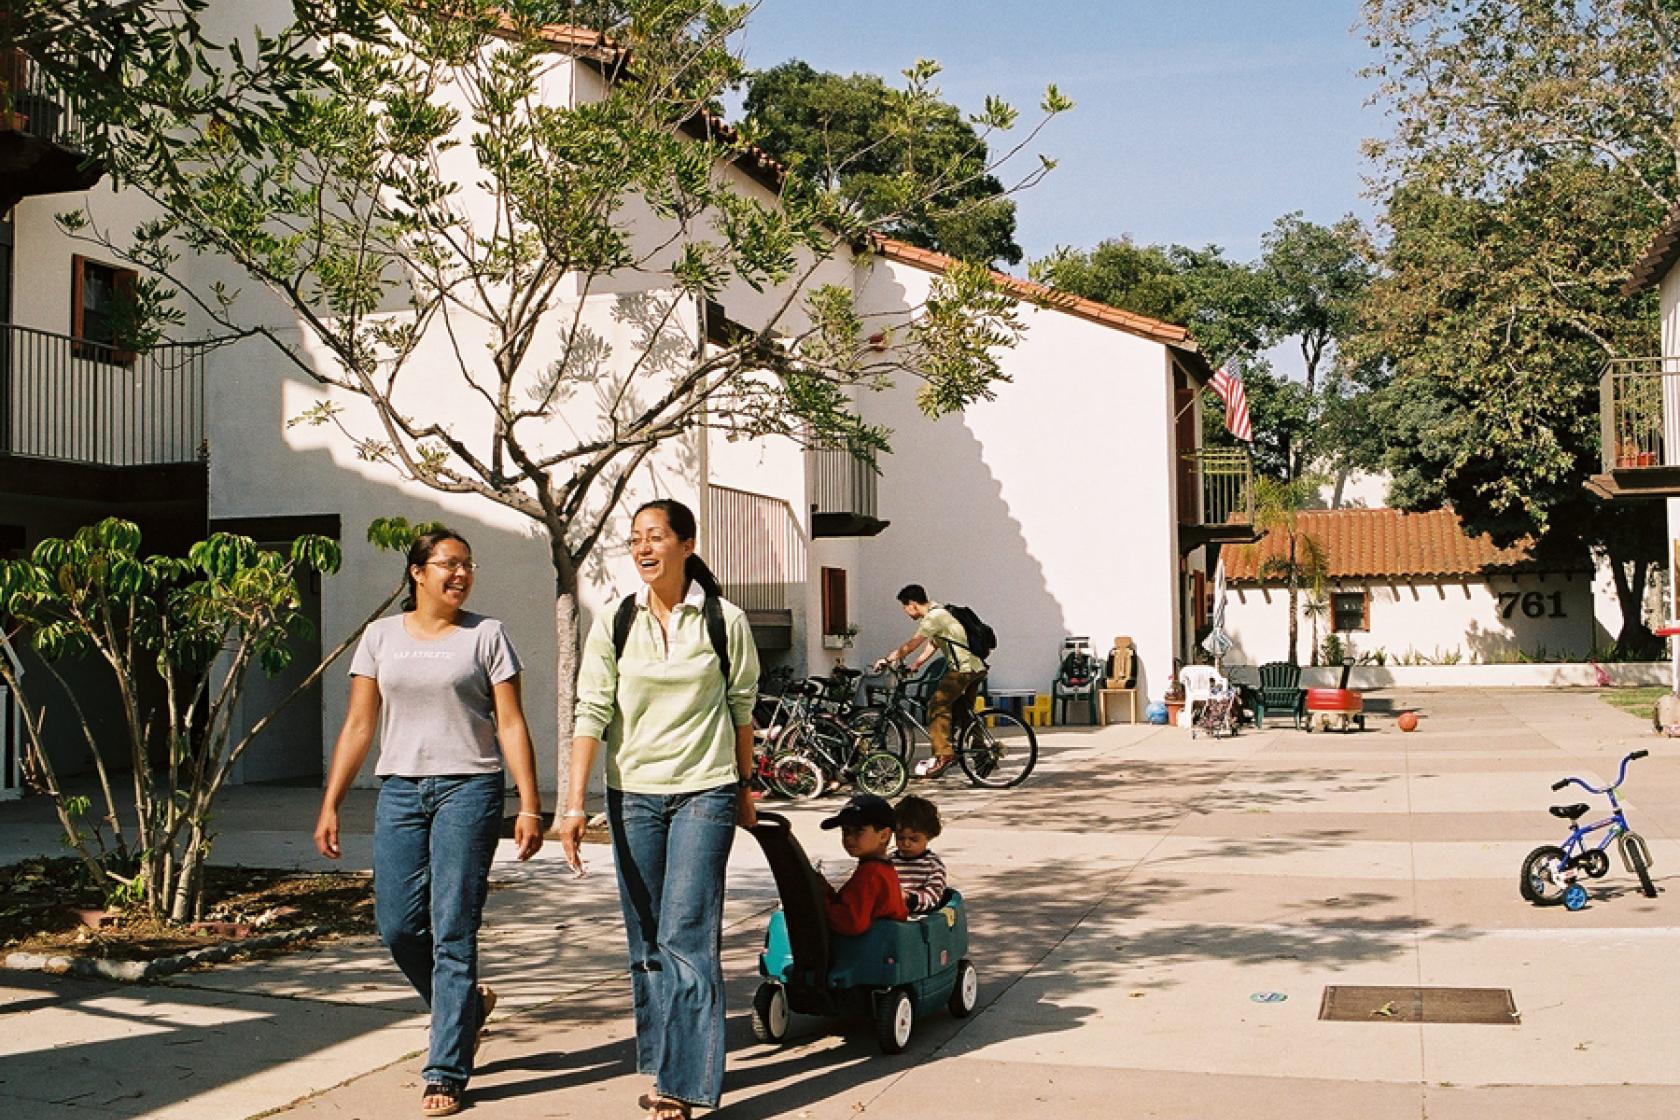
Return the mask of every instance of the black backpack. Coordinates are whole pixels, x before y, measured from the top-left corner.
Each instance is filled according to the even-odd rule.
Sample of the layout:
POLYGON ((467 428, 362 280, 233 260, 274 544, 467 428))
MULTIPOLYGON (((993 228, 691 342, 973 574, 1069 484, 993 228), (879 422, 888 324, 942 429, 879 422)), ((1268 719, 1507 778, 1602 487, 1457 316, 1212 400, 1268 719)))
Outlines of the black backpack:
POLYGON ((945 609, 961 624, 966 640, 963 647, 984 661, 995 650, 997 643, 995 632, 972 608, 960 605, 945 604, 945 609))
MULTIPOLYGON (((702 610, 711 643, 719 659, 726 686, 730 678, 731 662, 728 652, 727 632, 719 596, 706 595, 702 610)), ((637 610, 636 596, 632 594, 623 599, 616 610, 613 625, 613 641, 616 657, 622 657, 637 610)))

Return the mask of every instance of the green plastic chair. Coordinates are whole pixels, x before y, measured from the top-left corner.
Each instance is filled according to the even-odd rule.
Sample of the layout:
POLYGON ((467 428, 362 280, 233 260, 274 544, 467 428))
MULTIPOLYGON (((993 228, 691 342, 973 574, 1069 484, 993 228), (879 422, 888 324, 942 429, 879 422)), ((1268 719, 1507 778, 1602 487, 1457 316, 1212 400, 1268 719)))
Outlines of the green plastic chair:
POLYGON ((1264 718, 1271 713, 1288 713, 1296 729, 1300 729, 1305 713, 1305 689, 1300 687, 1301 667, 1293 663, 1280 661, 1259 666, 1259 686, 1255 693, 1254 712, 1256 729, 1263 729, 1264 718))

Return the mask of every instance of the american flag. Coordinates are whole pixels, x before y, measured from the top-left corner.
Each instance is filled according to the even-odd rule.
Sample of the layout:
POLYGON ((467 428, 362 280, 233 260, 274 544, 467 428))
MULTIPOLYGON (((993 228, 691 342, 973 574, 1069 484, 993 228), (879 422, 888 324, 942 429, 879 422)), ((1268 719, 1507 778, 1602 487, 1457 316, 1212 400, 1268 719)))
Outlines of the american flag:
POLYGON ((1225 426, 1238 441, 1252 442, 1252 430, 1243 382, 1238 374, 1232 372, 1223 366, 1211 379, 1210 386, 1225 404, 1225 426))

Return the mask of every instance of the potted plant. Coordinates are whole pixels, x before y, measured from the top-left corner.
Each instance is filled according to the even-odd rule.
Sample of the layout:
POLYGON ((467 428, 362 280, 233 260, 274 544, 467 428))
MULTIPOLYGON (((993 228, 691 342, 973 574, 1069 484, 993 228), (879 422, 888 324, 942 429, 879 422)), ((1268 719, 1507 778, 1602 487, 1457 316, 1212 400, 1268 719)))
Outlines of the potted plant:
POLYGON ((1163 696, 1163 700, 1166 706, 1169 726, 1177 726, 1180 713, 1184 707, 1185 695, 1182 683, 1175 677, 1168 685, 1163 696))
POLYGON ((848 625, 843 629, 836 632, 822 634, 822 645, 824 649, 833 650, 844 650, 852 647, 861 628, 857 624, 853 623, 848 625))

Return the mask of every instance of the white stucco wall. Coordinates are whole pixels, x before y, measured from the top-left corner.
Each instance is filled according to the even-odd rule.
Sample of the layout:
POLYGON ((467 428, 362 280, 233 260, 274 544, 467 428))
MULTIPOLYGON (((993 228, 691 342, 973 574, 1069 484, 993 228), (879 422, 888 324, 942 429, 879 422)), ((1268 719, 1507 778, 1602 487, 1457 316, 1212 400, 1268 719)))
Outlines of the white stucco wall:
MULTIPOLYGON (((1055 311, 1022 307, 1027 337, 1002 360, 1013 381, 997 386, 996 398, 930 423, 917 411, 912 383, 864 400, 866 415, 896 432, 880 483, 880 515, 892 522, 884 533, 859 543, 862 573, 854 611, 862 626, 859 660, 886 653, 913 631, 893 596, 904 583, 922 583, 934 599, 972 605, 997 631, 1000 646, 992 659, 992 683, 1000 687, 1047 689, 1055 673, 1061 640, 1067 635, 1088 635, 1100 650, 1120 633, 1134 637, 1142 662, 1143 688, 1154 696, 1166 688, 1175 642, 1176 525, 1171 490, 1171 376, 1164 346, 1055 311)), ((914 267, 877 259, 860 270, 859 303, 864 312, 921 302, 933 277, 914 267)))
MULTIPOLYGON (((1594 616, 1591 579, 1584 573, 1569 575, 1498 576, 1490 581, 1337 584, 1335 590, 1354 591, 1367 585, 1370 593, 1369 630, 1339 632, 1345 651, 1355 656, 1382 651, 1390 665, 1418 656, 1437 662, 1456 654, 1463 664, 1515 660, 1519 653, 1534 656, 1580 658, 1590 656, 1600 633, 1594 616), (1517 596, 1507 618, 1502 594, 1517 596), (1543 613, 1541 617, 1528 617, 1524 604, 1543 613)), ((1254 665, 1287 658, 1287 590, 1281 586, 1231 585, 1226 610, 1227 627, 1234 643, 1227 662, 1254 665)), ((1312 623, 1303 610, 1299 623, 1298 659, 1305 665, 1311 656, 1312 623)))

